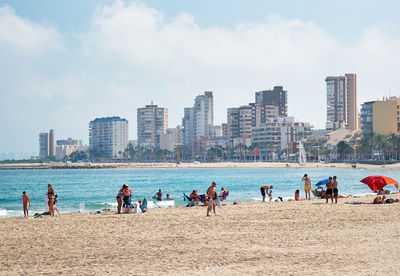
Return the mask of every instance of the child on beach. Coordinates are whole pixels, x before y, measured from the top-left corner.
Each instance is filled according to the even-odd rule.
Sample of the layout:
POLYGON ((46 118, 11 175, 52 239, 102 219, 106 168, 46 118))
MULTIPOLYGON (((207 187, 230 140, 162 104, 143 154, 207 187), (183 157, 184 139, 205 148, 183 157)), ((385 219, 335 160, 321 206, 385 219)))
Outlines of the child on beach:
POLYGON ((293 197, 295 197, 295 201, 299 201, 300 199, 300 191, 298 188, 295 192, 295 196, 293 197))
POLYGON ((25 190, 22 195, 23 205, 24 217, 28 217, 28 207, 30 207, 30 202, 29 195, 28 197, 25 190))
POLYGON ((57 212, 60 216, 61 214, 58 209, 56 205, 58 202, 58 195, 55 195, 54 199, 53 208, 53 214, 55 210, 56 212, 57 210, 57 212))

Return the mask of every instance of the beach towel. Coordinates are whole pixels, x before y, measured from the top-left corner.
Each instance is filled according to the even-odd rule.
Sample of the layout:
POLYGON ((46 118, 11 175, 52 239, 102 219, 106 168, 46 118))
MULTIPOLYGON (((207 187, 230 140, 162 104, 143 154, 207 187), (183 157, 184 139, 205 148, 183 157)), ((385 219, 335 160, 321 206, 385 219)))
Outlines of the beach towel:
POLYGON ((221 206, 221 202, 219 196, 217 196, 215 200, 215 201, 219 208, 223 208, 221 206))

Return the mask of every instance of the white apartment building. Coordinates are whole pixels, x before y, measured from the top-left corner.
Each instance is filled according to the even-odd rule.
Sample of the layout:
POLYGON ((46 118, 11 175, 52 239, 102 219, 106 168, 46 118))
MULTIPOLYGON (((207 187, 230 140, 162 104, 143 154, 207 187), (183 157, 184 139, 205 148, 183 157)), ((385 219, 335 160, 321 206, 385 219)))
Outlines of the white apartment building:
POLYGON ((137 127, 138 145, 144 147, 160 147, 160 135, 165 134, 168 126, 168 109, 163 107, 159 107, 156 105, 150 104, 152 105, 147 105, 143 108, 137 108, 137 127))
POLYGON ((105 118, 97 118, 89 123, 89 151, 91 158, 100 158, 115 159, 122 158, 125 150, 129 142, 128 139, 128 121, 119 117, 107 117, 105 118))
POLYGON ((213 92, 209 91, 205 91, 204 95, 200 95, 195 98, 195 102, 192 108, 185 108, 184 113, 184 118, 182 119, 182 123, 184 130, 184 145, 191 145, 194 139, 199 139, 203 137, 211 136, 211 126, 213 126, 213 92))

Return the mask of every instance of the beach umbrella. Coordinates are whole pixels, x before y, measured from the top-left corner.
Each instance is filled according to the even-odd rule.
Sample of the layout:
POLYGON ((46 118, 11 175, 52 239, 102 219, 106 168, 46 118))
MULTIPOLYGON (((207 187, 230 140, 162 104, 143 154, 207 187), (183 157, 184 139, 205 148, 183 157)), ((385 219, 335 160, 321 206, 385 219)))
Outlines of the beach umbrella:
POLYGON ((376 191, 380 189, 381 189, 387 185, 392 184, 394 184, 398 190, 399 187, 397 182, 391 178, 386 176, 374 175, 376 176, 369 176, 365 178, 360 181, 361 182, 368 185, 372 191, 376 191))
POLYGON ((330 180, 328 179, 323 179, 325 180, 321 180, 315 185, 318 186, 324 185, 330 180))

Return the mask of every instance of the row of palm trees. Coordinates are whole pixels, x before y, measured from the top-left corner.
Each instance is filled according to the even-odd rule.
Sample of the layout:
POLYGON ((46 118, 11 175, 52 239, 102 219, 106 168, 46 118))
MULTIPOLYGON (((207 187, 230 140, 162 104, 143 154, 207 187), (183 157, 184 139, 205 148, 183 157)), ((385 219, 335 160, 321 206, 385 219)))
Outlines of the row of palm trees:
MULTIPOLYGON (((340 141, 336 146, 332 147, 304 142, 304 146, 307 154, 308 161, 318 161, 322 160, 329 161, 350 161, 373 160, 400 160, 400 137, 396 135, 385 136, 373 133, 363 137, 359 144, 340 141)), ((297 162, 297 156, 293 151, 292 147, 281 149, 275 147, 269 143, 254 143, 249 146, 242 144, 224 147, 219 145, 212 147, 207 150, 202 148, 180 145, 180 156, 181 162, 190 162, 194 161, 209 162, 216 162, 229 161, 240 162, 263 161, 274 161, 297 162), (258 152, 256 157, 256 147, 258 152)), ((141 147, 139 146, 133 147, 130 143, 125 151, 120 153, 124 161, 139 162, 175 162, 177 158, 177 154, 176 150, 172 151, 164 150, 157 148, 141 147)), ((80 152, 78 158, 84 156, 80 152)))

